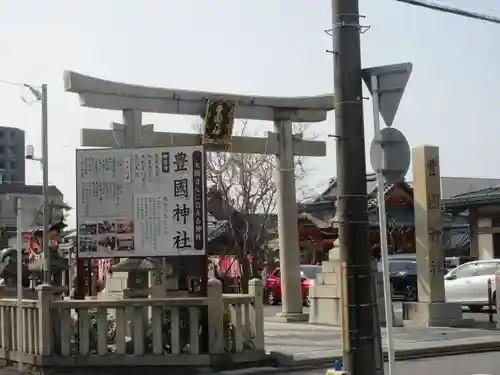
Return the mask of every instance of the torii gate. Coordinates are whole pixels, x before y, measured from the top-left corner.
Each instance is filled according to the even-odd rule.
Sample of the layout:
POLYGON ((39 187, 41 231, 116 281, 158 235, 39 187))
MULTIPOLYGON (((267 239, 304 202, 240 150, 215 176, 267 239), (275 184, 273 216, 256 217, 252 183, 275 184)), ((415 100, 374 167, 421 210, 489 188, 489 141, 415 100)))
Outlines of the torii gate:
MULTIPOLYGON (((142 113, 147 112, 199 116, 203 116, 207 99, 213 100, 236 101, 235 118, 273 121, 276 133, 268 132, 266 138, 233 136, 231 149, 233 153, 267 154, 277 156, 278 227, 280 254, 282 297, 282 316, 286 321, 307 319, 302 313, 299 242, 297 220, 297 208, 294 171, 294 156, 326 157, 326 143, 321 141, 304 140, 300 137, 295 138, 292 133, 292 122, 318 122, 326 120, 327 112, 334 109, 334 99, 333 95, 294 98, 239 95, 141 86, 109 81, 72 72, 66 71, 64 75, 65 91, 79 94, 81 105, 86 107, 122 111, 124 124, 112 123, 112 130, 92 129, 81 129, 81 146, 106 147, 190 146, 201 145, 201 135, 197 134, 155 132, 153 125, 142 125, 142 113)), ((216 145, 206 145, 208 151, 221 151, 216 145)))

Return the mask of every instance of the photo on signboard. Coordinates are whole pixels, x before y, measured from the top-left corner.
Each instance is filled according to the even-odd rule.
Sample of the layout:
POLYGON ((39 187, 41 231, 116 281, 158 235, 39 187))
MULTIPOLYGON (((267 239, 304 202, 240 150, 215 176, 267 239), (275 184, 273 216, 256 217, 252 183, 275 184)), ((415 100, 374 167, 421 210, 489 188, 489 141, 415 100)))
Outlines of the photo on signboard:
POLYGON ((134 231, 134 225, 133 221, 129 220, 118 220, 116 224, 116 233, 119 234, 132 234, 134 231))
POLYGON ((105 234, 116 233, 116 223, 112 221, 104 220, 102 220, 98 222, 98 234, 105 234))
POLYGON ((97 244, 98 246, 97 239, 94 237, 80 237, 79 244, 79 252, 84 253, 90 253, 97 252, 97 244))
POLYGON ((99 236, 98 244, 100 248, 104 248, 109 251, 113 251, 116 250, 117 246, 117 240, 116 236, 112 235, 113 236, 107 235, 103 235, 105 236, 99 236))
POLYGON ((124 252, 129 252, 134 251, 134 237, 131 235, 122 235, 117 237, 117 251, 124 252))
POLYGON ((96 235, 97 233, 97 224, 95 223, 84 223, 79 225, 79 235, 96 235))

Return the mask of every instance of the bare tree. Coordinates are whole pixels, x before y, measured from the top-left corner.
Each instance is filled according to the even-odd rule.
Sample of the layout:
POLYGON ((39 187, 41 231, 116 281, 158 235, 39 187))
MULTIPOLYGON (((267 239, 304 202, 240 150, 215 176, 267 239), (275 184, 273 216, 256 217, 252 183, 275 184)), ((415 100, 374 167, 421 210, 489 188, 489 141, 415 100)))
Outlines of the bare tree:
MULTIPOLYGON (((245 293, 248 288, 248 281, 251 275, 255 276, 259 275, 263 260, 263 251, 272 239, 276 238, 276 210, 277 187, 275 177, 276 169, 276 157, 272 155, 246 154, 236 154, 228 152, 223 153, 209 153, 207 163, 207 177, 209 188, 218 194, 228 221, 235 253, 241 268, 241 287, 245 293), (251 268, 248 255, 252 257, 251 268)), ((304 190, 300 188, 300 181, 303 181, 307 174, 304 165, 304 161, 301 157, 295 159, 295 175, 298 182, 299 197, 304 190)), ((306 130, 307 126, 299 124, 294 127, 294 133, 302 133, 306 130)), ((247 122, 242 122, 243 126, 237 135, 247 135, 247 122)))

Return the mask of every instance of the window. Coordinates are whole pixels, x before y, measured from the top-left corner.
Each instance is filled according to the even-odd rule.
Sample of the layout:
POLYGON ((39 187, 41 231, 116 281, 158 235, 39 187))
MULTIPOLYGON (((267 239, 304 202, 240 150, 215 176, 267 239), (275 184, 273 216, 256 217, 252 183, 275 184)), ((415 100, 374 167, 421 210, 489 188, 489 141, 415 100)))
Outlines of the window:
MULTIPOLYGON (((411 273, 416 273, 417 271, 417 261, 392 260, 390 261, 389 262, 389 272, 392 273, 398 273, 402 272, 411 273)), ((378 262, 377 267, 378 272, 382 272, 382 262, 378 262)))
POLYGON ((5 151, 5 150, 4 146, 0 146, 0 152, 2 155, 5 151))
POLYGON ((395 262, 390 262, 389 265, 389 269, 391 273, 402 272, 409 272, 416 273, 417 271, 417 262, 397 261, 395 262))
POLYGON ((302 267, 301 272, 301 277, 302 275, 304 276, 308 279, 316 279, 316 275, 322 271, 322 270, 321 266, 312 266, 308 267, 302 267))
POLYGON ((494 262, 489 262, 487 263, 479 263, 477 266, 477 275, 480 276, 493 276, 499 268, 498 263, 494 262))
POLYGON ((456 270, 452 271, 454 275, 458 278, 465 278, 470 277, 477 276, 477 266, 474 262, 473 264, 468 264, 455 269, 456 270))

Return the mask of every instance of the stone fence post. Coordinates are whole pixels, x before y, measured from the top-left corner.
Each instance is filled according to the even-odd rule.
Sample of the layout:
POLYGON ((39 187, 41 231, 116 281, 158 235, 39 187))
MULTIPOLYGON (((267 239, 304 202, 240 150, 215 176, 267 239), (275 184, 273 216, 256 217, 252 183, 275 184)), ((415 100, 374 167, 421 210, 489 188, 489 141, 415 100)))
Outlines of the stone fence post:
POLYGON ((249 293, 253 298, 253 312, 250 316, 251 324, 253 331, 254 337, 255 349, 260 350, 264 350, 264 324, 263 301, 263 284, 262 280, 255 278, 249 281, 249 293))
POLYGON ((494 284, 495 286, 494 299, 493 303, 494 302, 496 309, 497 316, 496 319, 496 328, 500 330, 500 307, 499 309, 500 303, 500 295, 496 292, 500 287, 500 271, 497 271, 495 274, 494 284))
POLYGON ((52 353, 53 323, 51 313, 51 303, 54 297, 52 286, 45 284, 41 284, 36 289, 38 293, 38 298, 39 320, 38 318, 39 342, 40 354, 43 356, 50 356, 52 353))
POLYGON ((210 354, 220 354, 224 352, 224 309, 222 295, 222 283, 216 279, 209 279, 207 288, 208 304, 208 349, 210 354))

